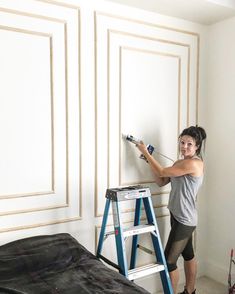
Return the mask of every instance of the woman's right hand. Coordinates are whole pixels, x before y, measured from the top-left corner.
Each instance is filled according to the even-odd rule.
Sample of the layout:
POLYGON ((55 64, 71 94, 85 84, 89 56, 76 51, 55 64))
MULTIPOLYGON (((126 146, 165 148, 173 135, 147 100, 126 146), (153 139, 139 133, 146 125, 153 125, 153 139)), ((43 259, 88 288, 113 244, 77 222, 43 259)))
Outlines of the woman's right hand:
POLYGON ((138 144, 136 144, 136 146, 139 150, 144 156, 147 154, 148 154, 148 150, 146 145, 145 145, 143 141, 142 141, 138 144))

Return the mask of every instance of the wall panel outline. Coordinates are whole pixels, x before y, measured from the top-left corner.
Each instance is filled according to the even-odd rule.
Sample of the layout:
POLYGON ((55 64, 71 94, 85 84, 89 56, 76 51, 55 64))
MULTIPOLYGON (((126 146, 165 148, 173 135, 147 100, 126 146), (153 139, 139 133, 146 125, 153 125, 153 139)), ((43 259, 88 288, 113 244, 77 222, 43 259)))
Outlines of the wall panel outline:
MULTIPOLYGON (((18 210, 10 211, 5 213, 1 213, 2 216, 5 215, 40 211, 44 210, 61 208, 69 206, 68 181, 68 132, 68 112, 67 108, 68 104, 68 92, 67 63, 68 58, 67 53, 67 35, 66 22, 63 20, 59 20, 55 18, 40 16, 38 14, 24 13, 23 12, 9 9, 2 9, 1 7, 0 11, 6 12, 10 14, 33 18, 44 20, 57 23, 63 26, 64 41, 63 45, 65 49, 65 74, 64 72, 65 80, 65 84, 66 92, 65 96, 66 106, 65 113, 66 111, 66 152, 65 156, 66 160, 66 194, 65 203, 61 205, 56 205, 44 207, 40 207, 33 209, 18 210)), ((41 36, 46 36, 46 35, 50 36, 50 51, 51 71, 50 69, 51 75, 51 96, 53 92, 53 57, 54 53, 53 44, 53 35, 45 33, 40 31, 34 32, 30 30, 27 30, 20 28, 13 27, 12 30, 18 32, 25 33, 29 33, 29 31, 32 35, 41 36)), ((3 195, 0 199, 22 198, 26 197, 35 196, 47 195, 51 195, 55 194, 55 191, 49 191, 49 194, 36 192, 34 193, 25 193, 17 195, 3 195)), ((54 139, 53 137, 52 146, 52 150, 53 148, 52 154, 54 154, 54 139)), ((54 124, 52 120, 53 128, 53 132, 52 134, 54 138, 54 124)), ((51 107, 52 115, 54 111, 52 107, 51 107)), ((55 183, 53 178, 53 188, 55 183)), ((53 168, 53 174, 55 173, 54 168, 53 168)), ((54 103, 52 98, 52 106, 54 103)), ((54 157, 53 160, 53 166, 54 167, 54 157)))
MULTIPOLYGON (((146 179, 139 181, 130 182, 126 182, 122 181, 122 170, 121 166, 122 150, 121 146, 122 130, 122 106, 121 108, 122 101, 121 92, 122 84, 121 86, 122 60, 122 55, 124 50, 126 50, 145 53, 148 54, 158 55, 163 57, 176 59, 178 64, 178 117, 177 128, 179 134, 180 126, 180 111, 181 97, 180 93, 181 75, 181 57, 178 55, 171 54, 163 52, 157 51, 145 50, 137 48, 131 47, 120 47, 120 54, 119 58, 120 62, 120 78, 119 83, 120 81, 119 90, 120 88, 119 101, 120 106, 119 109, 119 162, 119 186, 140 185, 142 185, 152 183, 156 183, 150 179, 146 179)), ((109 178, 110 172, 108 172, 108 184, 109 182, 109 178)), ((154 195, 158 194, 158 192, 153 192, 154 195)), ((161 192, 169 193, 169 191, 163 191, 161 192)))
MULTIPOLYGON (((81 80, 80 43, 80 21, 81 23, 80 14, 80 7, 73 5, 69 5, 57 2, 39 0, 38 2, 46 3, 54 7, 58 7, 72 9, 77 25, 76 31, 77 37, 77 42, 78 78, 77 82, 78 86, 77 89, 78 93, 77 102, 78 100, 79 116, 78 128, 79 136, 79 148, 80 152, 78 157, 79 161, 77 162, 79 171, 78 182, 78 199, 70 199, 69 190, 69 159, 70 155, 69 150, 69 127, 68 125, 69 117, 68 86, 69 81, 68 70, 68 60, 69 56, 68 43, 68 33, 67 20, 55 17, 44 15, 44 13, 37 13, 3 7, 0 8, 0 12, 4 12, 10 14, 32 18, 35 18, 39 20, 44 20, 56 23, 64 27, 64 53, 65 51, 64 59, 66 64, 64 73, 65 77, 66 105, 65 109, 66 113, 66 155, 65 155, 67 164, 66 165, 66 192, 65 203, 61 205, 57 204, 53 205, 41 206, 29 209, 11 210, 0 214, 2 216, 6 217, 13 214, 19 216, 26 213, 40 213, 53 210, 66 208, 68 212, 65 213, 66 217, 61 214, 61 219, 50 221, 40 222, 28 225, 24 225, 16 227, 3 228, 0 232, 12 231, 20 229, 24 229, 61 223, 78 220, 82 219, 82 165, 81 158, 82 160, 81 149, 81 115, 80 117, 81 109, 81 80), (77 205, 78 212, 76 217, 68 210, 71 206, 71 203, 77 205)), ((2 29, 10 30, 42 36, 50 38, 50 47, 51 49, 50 56, 51 61, 53 57, 53 38, 52 34, 28 30, 24 30, 20 28, 9 28, 2 26, 2 29)), ((43 193, 36 192, 29 195, 25 193, 21 195, 9 195, 1 197, 0 200, 12 198, 22 198, 33 196, 39 196, 43 193)), ((55 191, 49 191, 48 196, 52 197, 55 191)), ((53 189, 55 184, 53 179, 52 183, 53 189)), ((53 78, 51 83, 53 86, 53 78)), ((53 87, 51 91, 53 92, 53 87)))
MULTIPOLYGON (((146 36, 140 33, 136 33, 132 31, 127 26, 126 30, 118 29, 112 25, 112 21, 108 24, 106 29, 107 39, 107 68, 108 76, 107 80, 109 81, 109 59, 110 35, 114 33, 135 37, 139 37, 144 39, 155 40, 165 43, 173 44, 184 47, 188 50, 187 65, 187 79, 188 77, 187 86, 187 126, 190 122, 190 102, 190 79, 191 71, 194 70, 193 65, 195 65, 196 73, 196 98, 195 102, 196 106, 196 122, 198 115, 198 69, 199 61, 198 63, 199 55, 199 34, 179 29, 146 22, 106 13, 96 11, 94 14, 95 24, 95 42, 96 72, 96 79, 95 77, 96 87, 96 123, 97 121, 97 103, 98 96, 97 83, 98 67, 97 58, 98 42, 100 37, 99 18, 106 17, 115 19, 115 21, 125 21, 130 24, 135 23, 147 26, 156 28, 160 28, 164 30, 173 32, 177 32, 178 36, 185 35, 184 41, 175 38, 169 39, 158 37, 146 36), (195 57, 196 63, 192 64, 192 56, 195 57), (194 47, 195 51, 192 55, 191 50, 192 45, 194 47), (195 41, 195 44, 190 44, 195 41), (185 40, 188 38, 191 40, 185 40)), ((95 171, 96 169, 95 178, 95 217, 102 216, 102 213, 99 212, 98 205, 99 197, 101 197, 101 194, 98 198, 98 175, 97 168, 98 164, 97 160, 98 152, 97 147, 98 131, 95 125, 96 137, 96 156, 95 171)), ((110 164, 108 158, 107 171, 107 183, 109 183, 109 176, 110 164)), ((109 95, 110 87, 108 82, 107 87, 107 95, 109 100, 109 95)), ((153 195, 161 195, 161 193, 157 192, 153 192, 153 195)), ((107 135, 110 131, 109 126, 107 123, 107 135)), ((109 142, 107 148, 109 155, 109 142)), ((118 184, 123 184, 120 180, 118 184)), ((162 192, 167 194, 167 191, 162 192)), ((109 108, 109 101, 108 106, 109 108)))
POLYGON ((54 183, 55 181, 54 176, 55 172, 54 167, 54 122, 53 99, 54 101, 53 92, 53 48, 52 44, 53 40, 52 41, 53 37, 51 34, 47 34, 43 32, 32 31, 30 30, 20 29, 12 27, 8 27, 0 25, 0 30, 3 30, 15 32, 32 35, 48 38, 50 46, 50 92, 51 98, 50 96, 51 104, 51 138, 52 154, 51 167, 52 167, 51 180, 52 186, 51 184, 51 189, 47 191, 34 192, 30 193, 13 194, 5 195, 0 195, 0 200, 3 199, 13 198, 24 197, 42 195, 54 194, 55 193, 54 189, 54 183))
MULTIPOLYGON (((95 19, 95 27, 96 29, 96 25, 97 17, 100 16, 112 17, 113 19, 126 21, 129 22, 146 26, 154 28, 164 29, 163 30, 177 33, 195 38, 197 50, 196 48, 196 90, 196 97, 195 104, 196 114, 195 112, 196 120, 196 125, 198 122, 198 103, 199 83, 199 69, 200 49, 200 34, 192 31, 180 29, 172 26, 162 25, 162 24, 145 21, 133 18, 128 18, 123 16, 110 13, 108 13, 100 11, 95 11, 94 17, 95 19)), ((190 119, 188 115, 187 125, 189 125, 190 121, 190 119)), ((184 45, 187 43, 183 43, 184 45)))

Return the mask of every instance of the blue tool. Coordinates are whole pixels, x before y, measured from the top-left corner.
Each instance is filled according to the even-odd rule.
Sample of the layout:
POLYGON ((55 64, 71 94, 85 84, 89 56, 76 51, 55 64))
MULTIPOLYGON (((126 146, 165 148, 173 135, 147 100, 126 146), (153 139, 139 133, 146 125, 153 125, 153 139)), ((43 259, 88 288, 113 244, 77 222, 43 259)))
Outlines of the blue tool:
MULTIPOLYGON (((163 154, 158 151, 155 150, 157 149, 153 146, 149 144, 147 146, 148 152, 152 155, 153 151, 154 152, 167 159, 173 162, 174 162, 174 160, 167 156, 163 154)), ((128 141, 134 144, 139 144, 143 143, 143 141, 134 137, 135 136, 129 135, 123 135, 124 138, 128 141)), ((144 155, 142 154, 141 153, 140 158, 145 160, 146 161, 147 161, 144 155)))

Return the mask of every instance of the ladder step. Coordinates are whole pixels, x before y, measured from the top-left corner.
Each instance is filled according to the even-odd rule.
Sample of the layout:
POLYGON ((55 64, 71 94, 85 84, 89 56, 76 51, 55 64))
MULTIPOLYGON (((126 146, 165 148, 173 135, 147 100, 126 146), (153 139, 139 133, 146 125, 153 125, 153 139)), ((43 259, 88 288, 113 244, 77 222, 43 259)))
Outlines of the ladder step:
POLYGON ((129 229, 124 229, 123 232, 124 237, 128 237, 130 236, 142 234, 152 232, 156 230, 155 226, 153 225, 146 224, 142 225, 134 226, 127 228, 129 229))
POLYGON ((160 272, 165 270, 165 268, 163 264, 154 263, 140 267, 132 269, 128 271, 128 279, 131 280, 137 279, 154 273, 160 272))
MULTIPOLYGON (((143 234, 145 233, 154 232, 156 230, 154 225, 144 224, 145 225, 141 225, 133 226, 128 228, 124 228, 123 231, 123 236, 125 237, 129 237, 135 235, 143 234)), ((115 233, 115 231, 110 231, 105 234, 106 238, 107 237, 110 235, 116 234, 115 233)))

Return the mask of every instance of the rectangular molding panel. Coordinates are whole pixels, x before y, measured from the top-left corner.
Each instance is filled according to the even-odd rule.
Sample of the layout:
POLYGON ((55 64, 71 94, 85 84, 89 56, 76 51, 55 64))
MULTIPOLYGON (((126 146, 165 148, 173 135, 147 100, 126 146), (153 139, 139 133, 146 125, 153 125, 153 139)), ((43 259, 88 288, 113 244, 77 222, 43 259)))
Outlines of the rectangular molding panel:
MULTIPOLYGON (((123 139, 123 135, 130 134, 141 139, 147 144, 152 144, 160 152, 175 160, 178 158, 178 137, 182 129, 197 122, 198 102, 198 75, 199 37, 197 33, 185 31, 170 27, 96 11, 95 16, 96 98, 96 163, 95 186, 95 216, 103 216, 105 188, 140 184, 147 185, 151 188, 152 194, 158 196, 153 200, 157 208, 156 199, 169 193, 169 187, 157 188, 149 168, 145 162, 139 159, 139 153, 135 146, 123 139)), ((173 163, 155 153, 156 158, 164 165, 173 163)), ((127 203, 122 211, 126 212, 134 211, 132 204, 127 203)))
POLYGON ((78 7, 64 4, 58 4, 47 1, 0 1, 0 40, 1 44, 0 57, 1 96, 0 103, 1 158, 0 171, 1 178, 0 197, 0 209, 1 223, 0 232, 4 232, 81 219, 81 162, 80 158, 81 130, 80 113, 81 109, 80 94, 80 11, 78 7))

